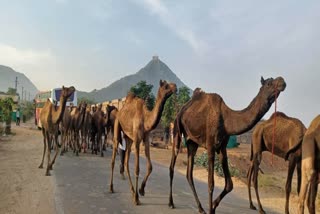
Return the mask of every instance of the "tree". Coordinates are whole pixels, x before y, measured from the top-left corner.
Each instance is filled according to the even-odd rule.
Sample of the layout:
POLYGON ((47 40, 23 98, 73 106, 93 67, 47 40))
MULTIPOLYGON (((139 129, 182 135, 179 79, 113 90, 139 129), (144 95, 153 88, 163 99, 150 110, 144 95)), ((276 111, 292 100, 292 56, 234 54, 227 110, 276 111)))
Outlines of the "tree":
POLYGON ((179 109, 187 102, 190 100, 190 91, 188 87, 184 86, 180 88, 179 89, 178 95, 178 99, 177 102, 178 100, 179 109))
POLYGON ((155 97, 152 93, 153 84, 147 84, 146 81, 140 81, 135 85, 130 88, 130 92, 134 93, 137 96, 144 100, 145 100, 147 108, 150 110, 152 110, 154 106, 155 102, 155 97))
POLYGON ((176 116, 177 111, 176 110, 177 96, 178 95, 174 94, 172 96, 168 98, 165 104, 161 119, 161 123, 164 128, 168 128, 170 124, 170 122, 174 121, 174 120, 176 116))
POLYGON ((90 105, 95 103, 93 99, 86 97, 80 97, 82 98, 78 98, 77 103, 86 102, 84 103, 90 104, 90 105))
POLYGON ((17 92, 15 88, 13 88, 9 87, 7 93, 9 95, 17 95, 17 92))
POLYGON ((189 88, 188 88, 184 86, 182 87, 180 87, 178 91, 178 95, 174 94, 168 99, 164 107, 163 113, 162 114, 161 123, 162 125, 165 129, 169 127, 170 123, 174 121, 175 118, 177 113, 184 104, 190 100, 190 95, 189 88))
POLYGON ((13 103, 13 99, 9 97, 2 100, 0 98, 0 120, 1 122, 5 122, 6 126, 5 131, 6 134, 9 134, 11 131, 11 125, 10 127, 11 121, 11 115, 13 103))

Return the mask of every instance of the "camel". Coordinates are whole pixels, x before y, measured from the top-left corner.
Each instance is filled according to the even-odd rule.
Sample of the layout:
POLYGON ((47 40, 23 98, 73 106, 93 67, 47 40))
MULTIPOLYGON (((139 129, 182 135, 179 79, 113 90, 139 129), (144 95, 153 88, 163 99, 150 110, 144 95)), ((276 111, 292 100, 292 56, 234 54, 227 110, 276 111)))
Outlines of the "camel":
POLYGON ((301 174, 302 178, 301 183, 301 187, 299 195, 299 201, 298 214, 304 214, 304 205, 306 196, 308 191, 307 203, 308 209, 310 214, 315 214, 315 202, 317 194, 318 186, 320 179, 320 114, 314 118, 307 130, 303 139, 302 146, 302 151, 301 174))
POLYGON ((181 109, 177 115, 174 126, 174 143, 172 149, 172 157, 169 170, 170 180, 169 207, 174 208, 172 193, 172 185, 174 173, 174 167, 181 143, 182 133, 186 140, 188 157, 187 170, 187 179, 192 190, 200 213, 205 213, 200 202, 195 189, 193 179, 193 171, 194 157, 199 146, 206 148, 208 152, 208 181, 209 203, 209 213, 214 213, 223 197, 233 189, 233 185, 228 166, 226 148, 230 135, 239 135, 251 129, 263 116, 269 109, 281 92, 285 90, 286 84, 283 78, 279 77, 275 79, 271 78, 265 80, 261 76, 261 87, 258 94, 249 105, 248 107, 240 111, 235 111, 229 108, 218 94, 212 93, 206 93, 198 89, 191 98, 181 109), (225 178, 225 187, 219 196, 213 202, 212 197, 214 186, 214 168, 215 152, 218 152, 221 161, 225 178))
POLYGON ((81 151, 81 149, 79 139, 80 130, 83 124, 85 116, 87 103, 83 102, 76 108, 73 108, 70 114, 71 118, 71 130, 73 133, 73 140, 74 144, 75 144, 73 149, 77 156, 79 155, 79 151, 81 151))
POLYGON ((83 127, 82 125, 81 130, 82 146, 84 151, 83 151, 85 154, 88 147, 87 144, 88 146, 87 142, 89 142, 89 138, 91 130, 92 122, 92 116, 90 112, 91 110, 90 106, 87 106, 85 114, 84 122, 83 123, 83 127))
POLYGON ((273 136, 274 132, 274 120, 276 119, 275 135, 274 150, 274 154, 286 160, 289 160, 288 171, 286 185, 286 196, 285 213, 289 214, 289 202, 293 173, 296 166, 297 166, 297 178, 298 182, 297 189, 298 194, 300 190, 301 172, 301 145, 306 128, 301 121, 295 118, 288 117, 288 116, 281 112, 276 112, 267 120, 257 124, 252 134, 251 155, 250 159, 251 163, 247 176, 247 180, 250 208, 256 211, 256 207, 253 205, 251 197, 251 180, 253 181, 260 213, 265 213, 262 207, 259 196, 258 189, 258 174, 259 168, 262 158, 262 152, 267 151, 272 152, 273 136))
POLYGON ((159 123, 166 100, 174 93, 176 93, 177 88, 175 83, 169 83, 160 79, 160 86, 158 90, 157 96, 154 108, 150 112, 147 108, 144 100, 130 93, 128 94, 124 105, 119 111, 116 118, 114 126, 114 137, 112 158, 111 165, 112 173, 111 171, 110 188, 110 192, 114 193, 113 184, 113 175, 115 159, 118 146, 118 142, 120 142, 120 132, 123 131, 126 142, 125 166, 132 194, 132 198, 135 205, 140 205, 138 191, 138 179, 140 170, 139 165, 139 160, 140 144, 143 139, 145 147, 145 153, 147 161, 147 172, 139 190, 140 195, 144 196, 145 192, 144 189, 148 178, 152 171, 152 166, 150 156, 149 134, 159 123), (132 143, 135 147, 135 189, 133 186, 129 170, 129 161, 132 143))
POLYGON ((60 155, 62 156, 67 150, 67 145, 68 136, 70 139, 71 123, 71 117, 70 113, 71 113, 73 107, 70 106, 67 110, 64 111, 63 118, 61 122, 62 138, 62 147, 60 155))
POLYGON ((50 158, 51 136, 56 135, 58 127, 64 113, 67 100, 70 96, 74 93, 75 89, 73 86, 69 87, 70 88, 62 86, 62 89, 60 99, 60 105, 56 108, 53 103, 51 103, 49 99, 48 99, 43 108, 40 115, 40 120, 42 125, 42 129, 44 148, 42 160, 40 165, 39 168, 43 168, 44 156, 45 156, 46 148, 47 146, 47 154, 48 162, 45 176, 49 176, 50 174, 49 170, 51 170, 57 156, 59 150, 60 149, 56 148, 56 153, 52 162, 50 162, 50 158))
POLYGON ((107 144, 107 137, 109 134, 109 132, 112 136, 113 139, 114 129, 114 124, 118 113, 118 109, 114 106, 108 105, 107 104, 106 111, 109 115, 108 118, 108 122, 106 126, 107 132, 105 140, 105 144, 107 144))
MULTIPOLYGON (((107 105, 106 110, 108 112, 109 116, 108 118, 109 118, 106 128, 107 128, 107 132, 105 140, 106 145, 107 143, 107 137, 109 133, 111 133, 113 138, 114 130, 114 126, 116 118, 118 113, 118 109, 114 106, 107 105)), ((118 153, 120 153, 120 162, 121 160, 120 168, 120 172, 122 179, 125 179, 124 174, 124 166, 125 150, 124 152, 121 148, 120 150, 119 148, 118 153)), ((119 142, 122 142, 122 139, 119 139, 119 142)), ((121 134, 119 137, 121 138, 121 134)))
POLYGON ((101 157, 105 156, 104 155, 102 147, 102 135, 105 134, 105 127, 107 126, 108 120, 108 114, 104 114, 104 113, 102 110, 102 104, 98 105, 97 110, 93 113, 92 120, 92 137, 91 135, 92 143, 92 154, 95 153, 96 155, 99 150, 101 154, 101 157), (97 135, 96 137, 94 136, 97 135))

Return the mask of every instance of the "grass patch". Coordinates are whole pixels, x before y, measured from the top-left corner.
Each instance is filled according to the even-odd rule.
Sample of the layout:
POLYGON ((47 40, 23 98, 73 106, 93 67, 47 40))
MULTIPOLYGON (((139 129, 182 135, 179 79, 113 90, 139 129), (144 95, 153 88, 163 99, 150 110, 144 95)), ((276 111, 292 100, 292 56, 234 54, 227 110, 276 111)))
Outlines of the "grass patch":
MULTIPOLYGON (((208 156, 207 152, 204 152, 200 155, 195 157, 195 163, 197 166, 201 166, 207 169, 208 171, 208 156)), ((222 167, 222 165, 219 160, 218 156, 217 155, 215 156, 214 169, 218 176, 223 177, 224 175, 222 167)), ((240 173, 238 169, 234 167, 233 166, 228 160, 228 164, 231 177, 239 177, 240 175, 240 173)))

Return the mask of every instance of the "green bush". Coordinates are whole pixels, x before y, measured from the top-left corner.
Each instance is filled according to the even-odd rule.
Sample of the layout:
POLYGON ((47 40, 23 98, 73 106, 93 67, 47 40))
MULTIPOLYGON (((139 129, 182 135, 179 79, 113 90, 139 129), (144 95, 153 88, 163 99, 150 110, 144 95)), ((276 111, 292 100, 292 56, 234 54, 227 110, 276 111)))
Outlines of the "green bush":
MULTIPOLYGON (((207 169, 208 171, 208 156, 207 152, 204 152, 200 155, 195 157, 195 163, 197 166, 201 166, 207 169)), ((214 169, 217 174, 217 175, 222 177, 224 176, 222 166, 218 157, 218 155, 215 155, 214 168, 214 169)), ((234 176, 238 177, 240 174, 239 170, 234 167, 228 162, 229 169, 231 177, 235 177, 234 176)))

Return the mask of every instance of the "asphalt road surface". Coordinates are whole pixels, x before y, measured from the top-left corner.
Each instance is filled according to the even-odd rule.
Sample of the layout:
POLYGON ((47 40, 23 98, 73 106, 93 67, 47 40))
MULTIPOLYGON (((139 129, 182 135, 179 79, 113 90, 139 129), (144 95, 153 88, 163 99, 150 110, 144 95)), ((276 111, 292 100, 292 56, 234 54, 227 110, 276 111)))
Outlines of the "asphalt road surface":
MULTIPOLYGON (((74 156, 70 151, 63 156, 59 156, 52 172, 56 185, 55 192, 55 199, 56 209, 58 213, 75 213, 79 214, 100 213, 137 213, 141 214, 146 213, 158 214, 166 213, 170 214, 183 213, 198 213, 197 206, 193 195, 185 176, 175 171, 173 191, 173 197, 176 208, 171 210, 168 206, 169 184, 169 169, 153 162, 153 171, 147 183, 145 190, 145 196, 140 196, 141 205, 137 206, 133 205, 129 188, 128 179, 122 180, 119 171, 119 161, 118 156, 115 164, 114 185, 114 189, 115 193, 109 193, 109 189, 111 154, 111 150, 109 148, 105 153, 105 157, 96 156, 89 154, 85 154, 81 153, 79 157, 74 156)), ((218 213, 257 214, 258 212, 249 209, 248 195, 236 196, 231 191, 222 201, 216 211, 218 213)), ((204 208, 208 213, 208 195, 207 184, 195 179, 195 184, 201 203, 204 208)), ((139 185, 141 183, 146 171, 145 159, 140 156, 140 170, 139 185)), ((130 163, 130 168, 131 176, 134 183, 134 156, 132 153, 130 163)), ((268 207, 263 207, 267 213, 283 213, 278 211, 268 209, 268 207)), ((221 192, 220 188, 214 188, 214 198, 221 192)))

